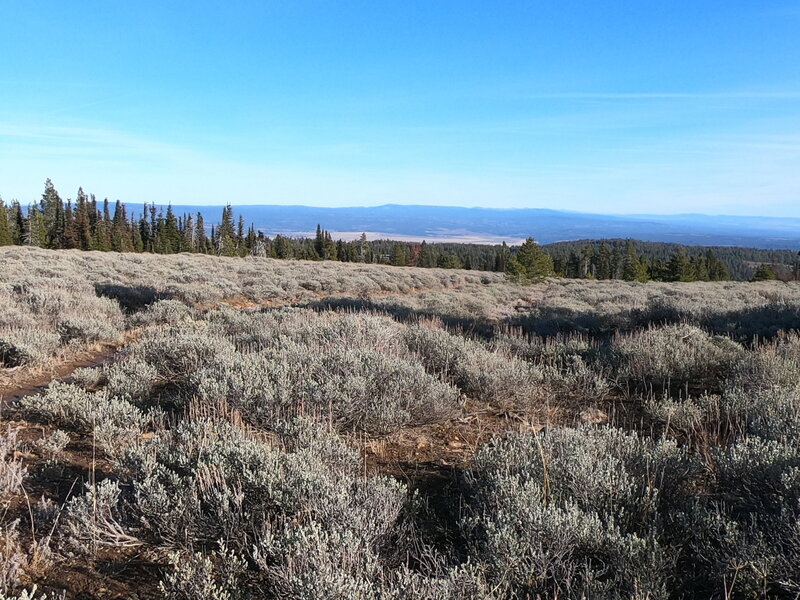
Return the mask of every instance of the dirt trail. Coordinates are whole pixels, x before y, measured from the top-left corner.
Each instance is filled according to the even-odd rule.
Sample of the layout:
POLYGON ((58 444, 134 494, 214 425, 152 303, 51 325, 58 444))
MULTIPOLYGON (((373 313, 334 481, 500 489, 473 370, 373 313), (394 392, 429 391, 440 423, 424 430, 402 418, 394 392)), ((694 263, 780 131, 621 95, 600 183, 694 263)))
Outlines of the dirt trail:
POLYGON ((52 381, 67 381, 78 368, 100 366, 114 357, 120 348, 134 339, 138 336, 138 331, 128 331, 123 337, 122 341, 115 343, 106 342, 83 347, 78 351, 71 355, 45 366, 22 367, 8 370, 0 376, 0 408, 15 407, 21 398, 39 393, 47 387, 52 381))

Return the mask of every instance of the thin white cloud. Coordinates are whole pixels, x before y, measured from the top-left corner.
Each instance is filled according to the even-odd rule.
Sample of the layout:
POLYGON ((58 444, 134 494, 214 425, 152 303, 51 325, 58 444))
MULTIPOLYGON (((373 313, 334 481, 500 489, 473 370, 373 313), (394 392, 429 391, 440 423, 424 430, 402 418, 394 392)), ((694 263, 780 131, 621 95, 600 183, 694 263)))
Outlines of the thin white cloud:
POLYGON ((732 92, 565 92, 543 93, 529 93, 524 96, 530 99, 597 100, 652 100, 667 99, 708 100, 729 99, 758 100, 793 100, 800 99, 800 91, 756 92, 732 92))

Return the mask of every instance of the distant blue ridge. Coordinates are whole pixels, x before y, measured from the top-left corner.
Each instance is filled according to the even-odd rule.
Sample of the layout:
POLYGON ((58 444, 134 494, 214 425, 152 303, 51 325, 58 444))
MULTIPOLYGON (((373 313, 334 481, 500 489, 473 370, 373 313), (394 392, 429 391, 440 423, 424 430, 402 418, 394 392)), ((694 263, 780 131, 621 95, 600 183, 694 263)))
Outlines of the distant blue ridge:
MULTIPOLYGON (((715 246, 741 246, 768 249, 785 249, 800 250, 800 218, 785 218, 692 214, 664 215, 608 215, 544 209, 503 209, 389 204, 371 207, 320 207, 289 205, 234 205, 235 214, 266 234, 312 232, 318 224, 332 232, 378 232, 387 236, 412 236, 445 242, 447 237, 462 237, 469 236, 513 240, 532 236, 543 244, 581 239, 630 238, 646 241, 715 246)), ((219 221, 223 206, 173 205, 176 214, 201 212, 208 226, 219 221)), ((142 204, 126 203, 129 210, 141 215, 142 204)))

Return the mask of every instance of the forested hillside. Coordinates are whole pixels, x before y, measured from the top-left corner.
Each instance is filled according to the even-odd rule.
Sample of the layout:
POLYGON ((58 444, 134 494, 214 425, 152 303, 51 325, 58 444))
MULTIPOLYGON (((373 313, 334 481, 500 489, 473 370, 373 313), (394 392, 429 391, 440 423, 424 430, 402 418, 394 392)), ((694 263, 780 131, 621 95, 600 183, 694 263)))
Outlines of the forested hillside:
MULTIPOLYGON (((21 245, 53 249, 70 249, 171 254, 184 252, 230 256, 255 256, 285 259, 316 260, 507 272, 513 277, 519 277, 517 258, 526 245, 517 246, 452 243, 414 243, 392 240, 368 240, 365 234, 355 241, 337 240, 318 223, 313 238, 296 238, 278 235, 271 238, 236 214, 231 206, 224 207, 218 220, 208 223, 201 212, 179 214, 170 206, 144 205, 139 214, 129 212, 128 207, 120 202, 101 201, 79 189, 75 200, 63 200, 51 181, 47 180, 41 200, 26 207, 15 201, 7 205, 0 198, 0 245, 21 245)), ((574 278, 673 281, 701 281, 767 279, 797 280, 800 276, 800 255, 790 250, 764 250, 756 248, 688 246, 677 244, 618 239, 561 242, 539 246, 552 260, 546 264, 540 262, 536 277, 555 276, 574 278)))

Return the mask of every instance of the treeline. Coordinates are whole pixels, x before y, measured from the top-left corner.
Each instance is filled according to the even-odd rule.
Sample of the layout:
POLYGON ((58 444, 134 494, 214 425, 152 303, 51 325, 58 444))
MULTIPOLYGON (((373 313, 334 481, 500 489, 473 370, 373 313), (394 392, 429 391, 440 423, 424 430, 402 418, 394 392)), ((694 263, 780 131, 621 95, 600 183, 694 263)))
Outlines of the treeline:
POLYGON ((626 240, 623 244, 604 241, 584 245, 580 251, 572 250, 565 256, 556 253, 554 263, 556 271, 563 276, 571 278, 614 279, 645 281, 651 280, 664 281, 719 281, 731 279, 730 271, 726 263, 717 257, 713 250, 707 249, 701 254, 689 256, 684 248, 679 248, 665 260, 650 257, 639 253, 633 240, 626 240))
POLYGON ((719 280, 752 280, 761 266, 770 267, 758 273, 760 279, 765 274, 774 273, 776 278, 787 280, 798 279, 798 262, 800 255, 790 250, 767 250, 754 248, 734 247, 685 246, 681 244, 618 239, 603 240, 585 240, 553 243, 544 247, 545 251, 553 257, 556 271, 565 277, 590 277, 600 279, 623 278, 625 259, 632 251, 650 279, 668 281, 719 280))
POLYGON ((220 224, 212 227, 209 236, 201 213, 176 216, 171 206, 165 211, 148 204, 140 216, 129 215, 125 205, 117 200, 112 208, 107 199, 100 202, 92 195, 88 195, 80 188, 74 201, 63 201, 48 178, 41 200, 23 209, 17 200, 7 206, 0 198, 0 245, 28 245, 51 249, 71 249, 128 252, 176 253, 181 252, 211 253, 231 256, 247 254, 257 236, 252 226, 245 232, 242 218, 235 226, 231 206, 223 208, 220 224))
POLYGON ((315 238, 293 238, 280 235, 270 238, 246 223, 241 216, 236 219, 230 205, 223 208, 219 223, 208 226, 200 212, 177 214, 171 206, 165 208, 146 204, 141 214, 129 214, 126 205, 117 200, 112 204, 106 199, 101 201, 79 189, 75 200, 64 201, 48 178, 40 201, 24 207, 16 200, 7 205, 0 198, 0 245, 26 245, 52 249, 69 249, 170 254, 184 252, 236 256, 253 255, 283 259, 320 260, 377 263, 405 266, 502 270, 495 247, 475 244, 449 244, 405 243, 386 240, 367 241, 365 235, 354 241, 332 240, 330 233, 318 226, 315 238))
POLYGON ((281 259, 320 260, 373 263, 430 268, 448 268, 506 272, 517 281, 533 281, 550 276, 638 281, 706 281, 778 278, 799 279, 798 256, 791 251, 774 251, 733 247, 706 247, 616 239, 563 242, 540 246, 531 238, 519 246, 448 243, 412 243, 388 240, 367 240, 365 235, 354 241, 336 240, 318 224, 315 238, 268 237, 234 214, 230 205, 223 208, 219 222, 207 227, 201 212, 176 214, 171 205, 165 208, 145 204, 141 215, 130 214, 122 202, 101 201, 79 189, 75 201, 62 199, 48 178, 41 200, 24 208, 16 201, 6 205, 0 198, 0 245, 28 245, 47 248, 171 254, 185 252, 235 256, 261 256, 281 259))

